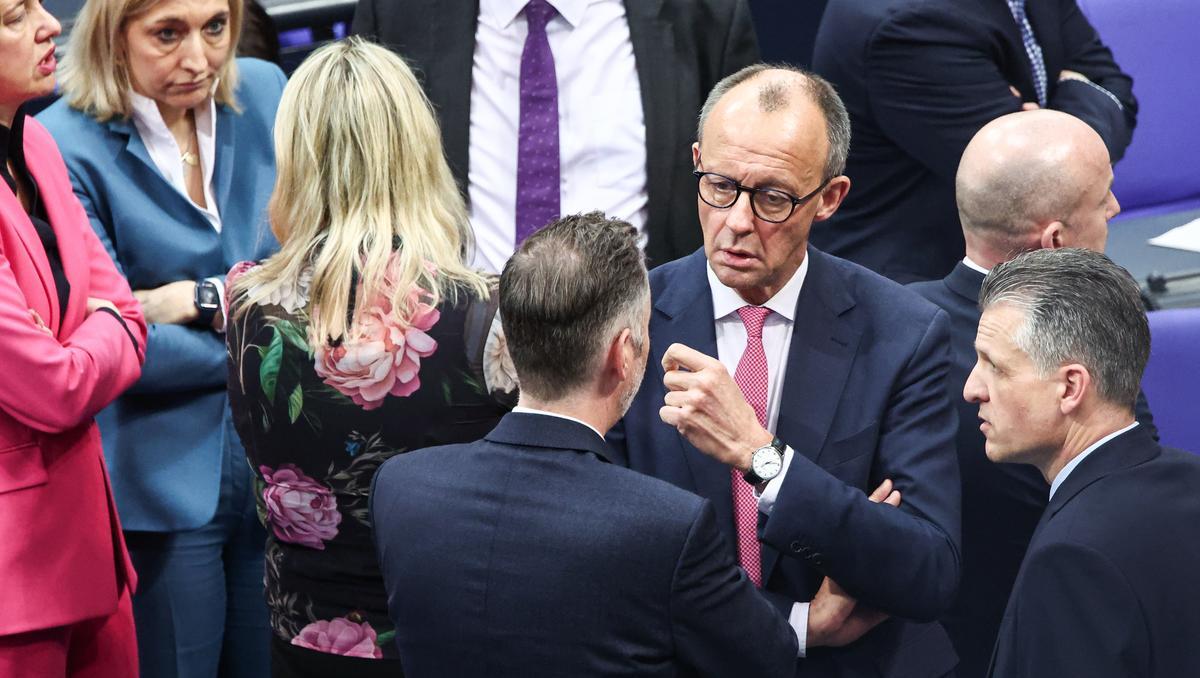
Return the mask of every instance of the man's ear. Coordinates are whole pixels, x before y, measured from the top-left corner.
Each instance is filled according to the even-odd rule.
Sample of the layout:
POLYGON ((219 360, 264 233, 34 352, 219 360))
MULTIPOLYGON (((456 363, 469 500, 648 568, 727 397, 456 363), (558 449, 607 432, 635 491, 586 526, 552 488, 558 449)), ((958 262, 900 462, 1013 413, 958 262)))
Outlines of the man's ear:
POLYGON ((850 190, 851 180, 846 175, 839 175, 830 180, 827 186, 817 198, 819 205, 818 209, 814 216, 813 221, 822 221, 827 219, 835 213, 850 190))
POLYGON ((693 164, 693 167, 699 169, 700 151, 700 147, 699 142, 694 142, 691 147, 693 164))
POLYGON ((636 349, 633 343, 632 334, 630 328, 624 328, 618 334, 614 336, 606 352, 605 373, 610 375, 617 381, 622 383, 630 377, 632 370, 636 368, 636 349))
POLYGON ((1075 363, 1061 366, 1058 371, 1060 410, 1064 415, 1068 415, 1076 411, 1082 406, 1084 399, 1093 388, 1092 378, 1087 368, 1080 364, 1075 363))
POLYGON ((1062 221, 1053 221, 1048 224, 1041 230, 1040 234, 1039 243, 1042 249, 1059 249, 1065 247, 1064 234, 1066 226, 1062 221))

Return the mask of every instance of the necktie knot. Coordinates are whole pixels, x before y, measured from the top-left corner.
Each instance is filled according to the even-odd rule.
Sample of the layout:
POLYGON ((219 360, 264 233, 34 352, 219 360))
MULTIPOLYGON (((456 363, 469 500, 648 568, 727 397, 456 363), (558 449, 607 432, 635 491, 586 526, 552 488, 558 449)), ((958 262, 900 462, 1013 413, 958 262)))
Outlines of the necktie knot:
POLYGON ((555 12, 555 9, 545 0, 530 0, 525 7, 525 13, 529 28, 532 31, 544 32, 548 22, 555 12))
POLYGON ((769 308, 758 306, 747 305, 740 308, 737 311, 746 328, 748 337, 762 338, 762 330, 766 317, 772 312, 769 308))

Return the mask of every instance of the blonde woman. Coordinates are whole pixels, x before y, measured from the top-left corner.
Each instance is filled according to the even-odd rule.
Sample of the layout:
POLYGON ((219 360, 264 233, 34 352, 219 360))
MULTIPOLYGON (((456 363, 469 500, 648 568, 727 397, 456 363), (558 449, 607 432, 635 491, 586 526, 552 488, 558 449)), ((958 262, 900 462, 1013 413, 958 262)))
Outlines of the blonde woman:
POLYGON ((261 61, 233 58, 243 14, 241 0, 88 0, 74 25, 63 66, 62 99, 39 117, 61 146, 71 181, 95 231, 127 279, 149 322, 145 367, 136 385, 98 417, 113 487, 139 583, 133 602, 143 676, 155 678, 238 676, 259 678, 268 671, 268 617, 262 598, 262 558, 265 535, 255 513, 253 479, 229 417, 220 295, 227 270, 237 261, 267 256, 276 245, 266 226, 266 203, 275 175, 270 133, 285 79, 279 68, 261 61))
POLYGON ((230 397, 236 423, 253 469, 259 474, 259 513, 268 529, 267 594, 273 632, 273 676, 401 675, 367 514, 371 478, 382 461, 413 448, 477 439, 489 431, 505 410, 488 392, 482 367, 485 341, 495 306, 488 280, 464 264, 471 240, 465 209, 443 156, 435 117, 415 78, 400 58, 380 47, 353 39, 320 48, 299 67, 284 91, 275 130, 278 177, 270 205, 271 224, 281 244, 280 252, 258 265, 241 265, 230 272, 230 397))

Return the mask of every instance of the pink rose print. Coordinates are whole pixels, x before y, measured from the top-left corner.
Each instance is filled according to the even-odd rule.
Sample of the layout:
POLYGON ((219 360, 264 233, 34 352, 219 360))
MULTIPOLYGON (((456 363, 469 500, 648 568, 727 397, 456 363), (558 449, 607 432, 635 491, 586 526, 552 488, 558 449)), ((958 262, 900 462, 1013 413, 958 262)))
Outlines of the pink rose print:
POLYGON ((291 644, 326 653, 372 659, 382 658, 382 652, 376 643, 377 634, 367 622, 356 623, 346 618, 336 618, 332 620, 321 620, 308 624, 291 640, 291 644))
POLYGON ((413 311, 406 327, 401 324, 399 314, 393 309, 386 286, 358 317, 340 344, 336 347, 320 346, 315 352, 315 370, 327 385, 348 396, 364 410, 377 409, 388 395, 403 397, 410 395, 419 388, 420 359, 436 352, 437 342, 426 333, 439 320, 440 311, 421 300, 426 293, 414 286, 407 298, 408 308, 413 311))
POLYGON ((263 494, 268 520, 276 537, 282 541, 321 550, 325 548, 325 542, 337 536, 342 516, 338 511, 335 498, 331 490, 306 475, 293 464, 284 464, 274 471, 266 466, 258 467, 266 482, 263 494))

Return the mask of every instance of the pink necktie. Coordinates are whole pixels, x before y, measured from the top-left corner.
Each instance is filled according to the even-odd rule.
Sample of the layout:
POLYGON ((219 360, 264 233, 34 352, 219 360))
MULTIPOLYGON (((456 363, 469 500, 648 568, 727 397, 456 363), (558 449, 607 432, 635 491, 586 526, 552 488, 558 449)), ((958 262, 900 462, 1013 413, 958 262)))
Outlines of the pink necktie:
MULTIPOLYGON (((736 368, 734 379, 747 401, 753 408, 761 425, 767 427, 768 368, 762 341, 762 330, 766 317, 772 312, 768 308, 753 306, 744 306, 737 311, 745 326, 747 334, 746 348, 736 368)), ((756 586, 762 587, 760 544, 757 537, 758 505, 751 485, 745 481, 741 472, 734 468, 731 473, 733 507, 737 534, 739 563, 756 586)))

